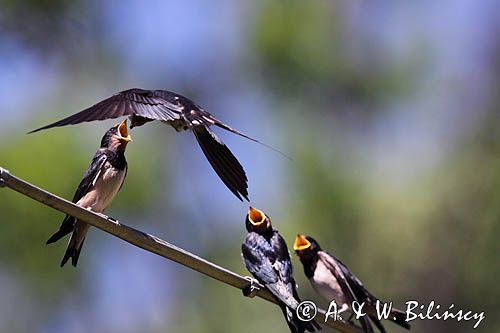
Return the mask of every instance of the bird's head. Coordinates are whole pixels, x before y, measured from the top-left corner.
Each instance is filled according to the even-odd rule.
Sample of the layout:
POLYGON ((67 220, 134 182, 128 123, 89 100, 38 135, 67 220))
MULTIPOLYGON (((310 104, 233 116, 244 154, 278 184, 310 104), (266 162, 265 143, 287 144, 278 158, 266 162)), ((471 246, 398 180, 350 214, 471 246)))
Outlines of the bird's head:
POLYGON ((101 143, 101 148, 106 148, 117 151, 120 150, 125 150, 126 146, 127 146, 128 142, 132 141, 131 137, 128 132, 127 125, 127 120, 125 119, 120 123, 114 126, 107 131, 103 137, 101 143))
POLYGON ((245 223, 248 232, 254 231, 252 232, 263 233, 271 229, 272 227, 270 219, 265 213, 257 209, 250 206, 248 212, 246 216, 245 223))
POLYGON ((297 234, 294 244, 294 250, 297 255, 302 259, 308 259, 313 257, 317 252, 321 250, 319 245, 312 237, 304 235, 297 234))

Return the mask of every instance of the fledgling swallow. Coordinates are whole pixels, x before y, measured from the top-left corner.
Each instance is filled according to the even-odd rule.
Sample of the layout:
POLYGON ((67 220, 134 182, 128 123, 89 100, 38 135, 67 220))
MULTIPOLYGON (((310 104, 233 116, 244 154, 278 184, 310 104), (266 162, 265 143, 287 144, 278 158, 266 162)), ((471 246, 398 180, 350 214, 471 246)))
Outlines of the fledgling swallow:
POLYGON ((268 289, 276 298, 284 315, 291 332, 295 333, 308 331, 313 332, 320 329, 319 325, 313 321, 309 322, 302 321, 298 318, 294 309, 301 302, 297 293, 295 281, 293 277, 293 270, 288 249, 284 240, 280 235, 277 230, 272 227, 270 218, 261 211, 250 206, 245 222, 248 233, 242 246, 242 256, 246 267, 256 279, 268 289))
MULTIPOLYGON (((303 265, 304 271, 306 276, 310 281, 315 291, 328 301, 335 300, 338 305, 342 307, 341 311, 350 310, 350 306, 355 301, 360 304, 365 302, 365 308, 372 310, 367 313, 372 321, 382 333, 386 332, 382 324, 377 316, 373 315, 378 298, 373 295, 366 289, 358 278, 351 272, 347 266, 334 256, 322 250, 317 242, 312 237, 298 234, 294 243, 294 249, 303 265)), ((399 325, 409 330, 410 326, 405 320, 405 313, 399 310, 393 308, 391 313, 389 319, 399 325)), ((359 321, 365 333, 374 332, 369 320, 366 316, 362 316, 359 321)))
POLYGON ((194 134, 204 154, 219 177, 232 193, 241 201, 243 196, 248 202, 248 187, 246 174, 242 166, 226 145, 220 140, 209 127, 214 125, 253 141, 262 143, 226 125, 189 99, 173 92, 161 90, 146 90, 135 88, 120 92, 78 113, 30 132, 36 132, 48 128, 98 120, 104 120, 128 115, 131 122, 130 128, 141 125, 154 120, 158 120, 173 127, 176 131, 191 130, 194 134))
MULTIPOLYGON (((127 129, 126 118, 125 120, 108 130, 102 138, 101 144, 83 178, 78 186, 72 201, 81 207, 101 214, 110 204, 123 185, 127 172, 127 164, 124 153, 128 143, 131 139, 127 129)), ((66 235, 72 233, 64 256, 61 262, 61 268, 71 257, 73 266, 76 267, 85 238, 90 226, 84 222, 76 219, 68 214, 64 219, 58 231, 47 240, 46 245, 57 241, 66 235)))

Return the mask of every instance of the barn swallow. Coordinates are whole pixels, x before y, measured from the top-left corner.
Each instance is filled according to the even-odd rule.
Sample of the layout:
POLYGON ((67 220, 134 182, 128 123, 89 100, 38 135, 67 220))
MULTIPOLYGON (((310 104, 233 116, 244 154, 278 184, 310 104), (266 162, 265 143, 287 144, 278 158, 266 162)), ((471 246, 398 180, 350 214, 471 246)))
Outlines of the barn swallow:
MULTIPOLYGON (((88 209, 97 213, 102 213, 110 204, 123 185, 127 172, 127 164, 124 153, 127 145, 131 140, 125 120, 108 130, 102 138, 101 144, 83 178, 78 186, 73 198, 72 202, 83 208, 88 209)), ((68 214, 64 219, 58 231, 47 240, 47 245, 57 241, 66 235, 72 233, 64 256, 61 262, 61 268, 71 257, 73 266, 76 267, 85 238, 90 226, 84 222, 76 219, 68 214)))
POLYGON ((98 120, 104 120, 128 115, 131 122, 130 128, 142 125, 153 120, 158 120, 173 127, 176 131, 191 130, 194 134, 202 150, 208 161, 222 181, 237 198, 243 201, 241 196, 248 201, 248 187, 246 174, 242 166, 226 145, 222 142, 209 127, 214 125, 248 139, 274 149, 226 125, 189 99, 173 92, 161 90, 146 90, 135 88, 120 92, 80 112, 58 121, 32 131, 30 133, 54 127, 98 120))
MULTIPOLYGON (((386 332, 382 324, 375 314, 375 308, 376 304, 379 299, 372 294, 366 289, 358 278, 351 272, 347 266, 334 256, 322 250, 317 242, 312 237, 298 234, 294 243, 294 249, 303 265, 305 274, 318 294, 329 301, 335 300, 342 308, 339 312, 351 309, 350 305, 355 301, 359 304, 364 303, 366 308, 370 308, 368 314, 372 321, 382 333, 386 332)), ((399 325, 410 330, 410 326, 405 320, 405 313, 396 309, 392 309, 389 319, 399 325)), ((369 320, 366 316, 359 317, 364 332, 374 332, 369 320)))
POLYGON ((253 276, 275 296, 284 315, 291 332, 305 332, 305 330, 313 332, 320 329, 319 325, 313 321, 309 322, 302 321, 298 318, 294 309, 301 302, 297 293, 295 281, 293 277, 293 270, 288 249, 284 240, 277 231, 272 227, 270 218, 261 211, 250 206, 245 222, 248 233, 242 246, 242 255, 244 263, 253 276))

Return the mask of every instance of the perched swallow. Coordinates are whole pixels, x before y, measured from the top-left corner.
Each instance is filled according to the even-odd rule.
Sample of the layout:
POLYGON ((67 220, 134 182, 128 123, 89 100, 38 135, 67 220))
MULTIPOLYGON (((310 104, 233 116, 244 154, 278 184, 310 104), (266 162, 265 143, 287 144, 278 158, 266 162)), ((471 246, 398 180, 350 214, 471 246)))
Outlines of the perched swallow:
POLYGON ((319 325, 313 321, 309 322, 302 321, 297 317, 295 309, 300 302, 296 289, 296 285, 293 275, 293 270, 288 249, 285 242, 278 232, 272 227, 270 219, 260 210, 250 207, 249 211, 246 217, 245 223, 248 233, 242 246, 242 254, 243 260, 247 268, 258 281, 265 286, 277 299, 284 315, 291 332, 305 332, 305 330, 312 332, 320 329, 319 325))
POLYGON ((130 128, 141 125, 154 120, 158 120, 173 127, 176 131, 191 130, 194 134, 204 154, 219 177, 232 193, 241 200, 245 198, 248 202, 248 189, 246 173, 240 163, 228 148, 215 134, 209 127, 214 125, 253 141, 260 142, 226 125, 189 99, 173 92, 161 90, 146 90, 135 88, 120 92, 78 113, 53 123, 34 130, 30 133, 53 127, 62 126, 79 123, 128 116, 131 122, 130 128))
MULTIPOLYGON (((101 214, 110 204, 123 185, 127 172, 127 164, 124 153, 127 145, 131 138, 128 133, 126 119, 119 124, 113 127, 106 132, 102 139, 101 144, 77 189, 72 201, 81 207, 101 214)), ((66 235, 72 233, 64 256, 61 262, 61 268, 71 257, 73 266, 76 267, 82 246, 90 226, 84 222, 80 221, 68 214, 64 219, 58 231, 51 236, 46 243, 49 244, 57 241, 66 235)))
MULTIPOLYGON (((350 306, 355 301, 360 304, 365 302, 365 309, 369 308, 368 314, 372 321, 382 333, 386 332, 380 320, 374 315, 376 303, 379 299, 372 294, 366 289, 358 278, 351 272, 347 266, 334 256, 322 250, 317 242, 312 237, 298 234, 295 240, 294 249, 303 265, 305 274, 310 281, 314 289, 324 298, 329 301, 335 300, 338 305, 343 307, 340 311, 350 310, 350 306)), ((410 325, 405 321, 405 313, 397 309, 393 309, 389 317, 390 320, 407 329, 410 329, 410 325)), ((370 322, 366 316, 361 316, 360 321, 363 328, 364 332, 374 332, 370 322)))

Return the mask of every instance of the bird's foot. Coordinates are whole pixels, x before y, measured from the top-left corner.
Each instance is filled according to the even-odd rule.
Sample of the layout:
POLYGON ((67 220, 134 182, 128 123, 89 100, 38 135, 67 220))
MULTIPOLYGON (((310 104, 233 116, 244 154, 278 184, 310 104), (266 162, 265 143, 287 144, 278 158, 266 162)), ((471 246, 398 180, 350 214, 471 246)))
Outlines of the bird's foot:
POLYGON ((1 167, 0 168, 0 187, 4 187, 6 186, 4 177, 8 176, 9 172, 9 171, 1 167))
POLYGON ((115 223, 117 223, 119 222, 115 219, 111 217, 106 215, 107 214, 101 213, 96 212, 94 213, 105 219, 108 221, 115 223))
POLYGON ((248 285, 242 289, 242 292, 244 296, 252 298, 255 297, 256 293, 260 290, 260 285, 259 281, 249 276, 245 276, 244 278, 249 281, 249 285, 248 285))
POLYGON ((93 212, 102 218, 108 220, 109 218, 108 216, 102 213, 97 212, 93 212))

